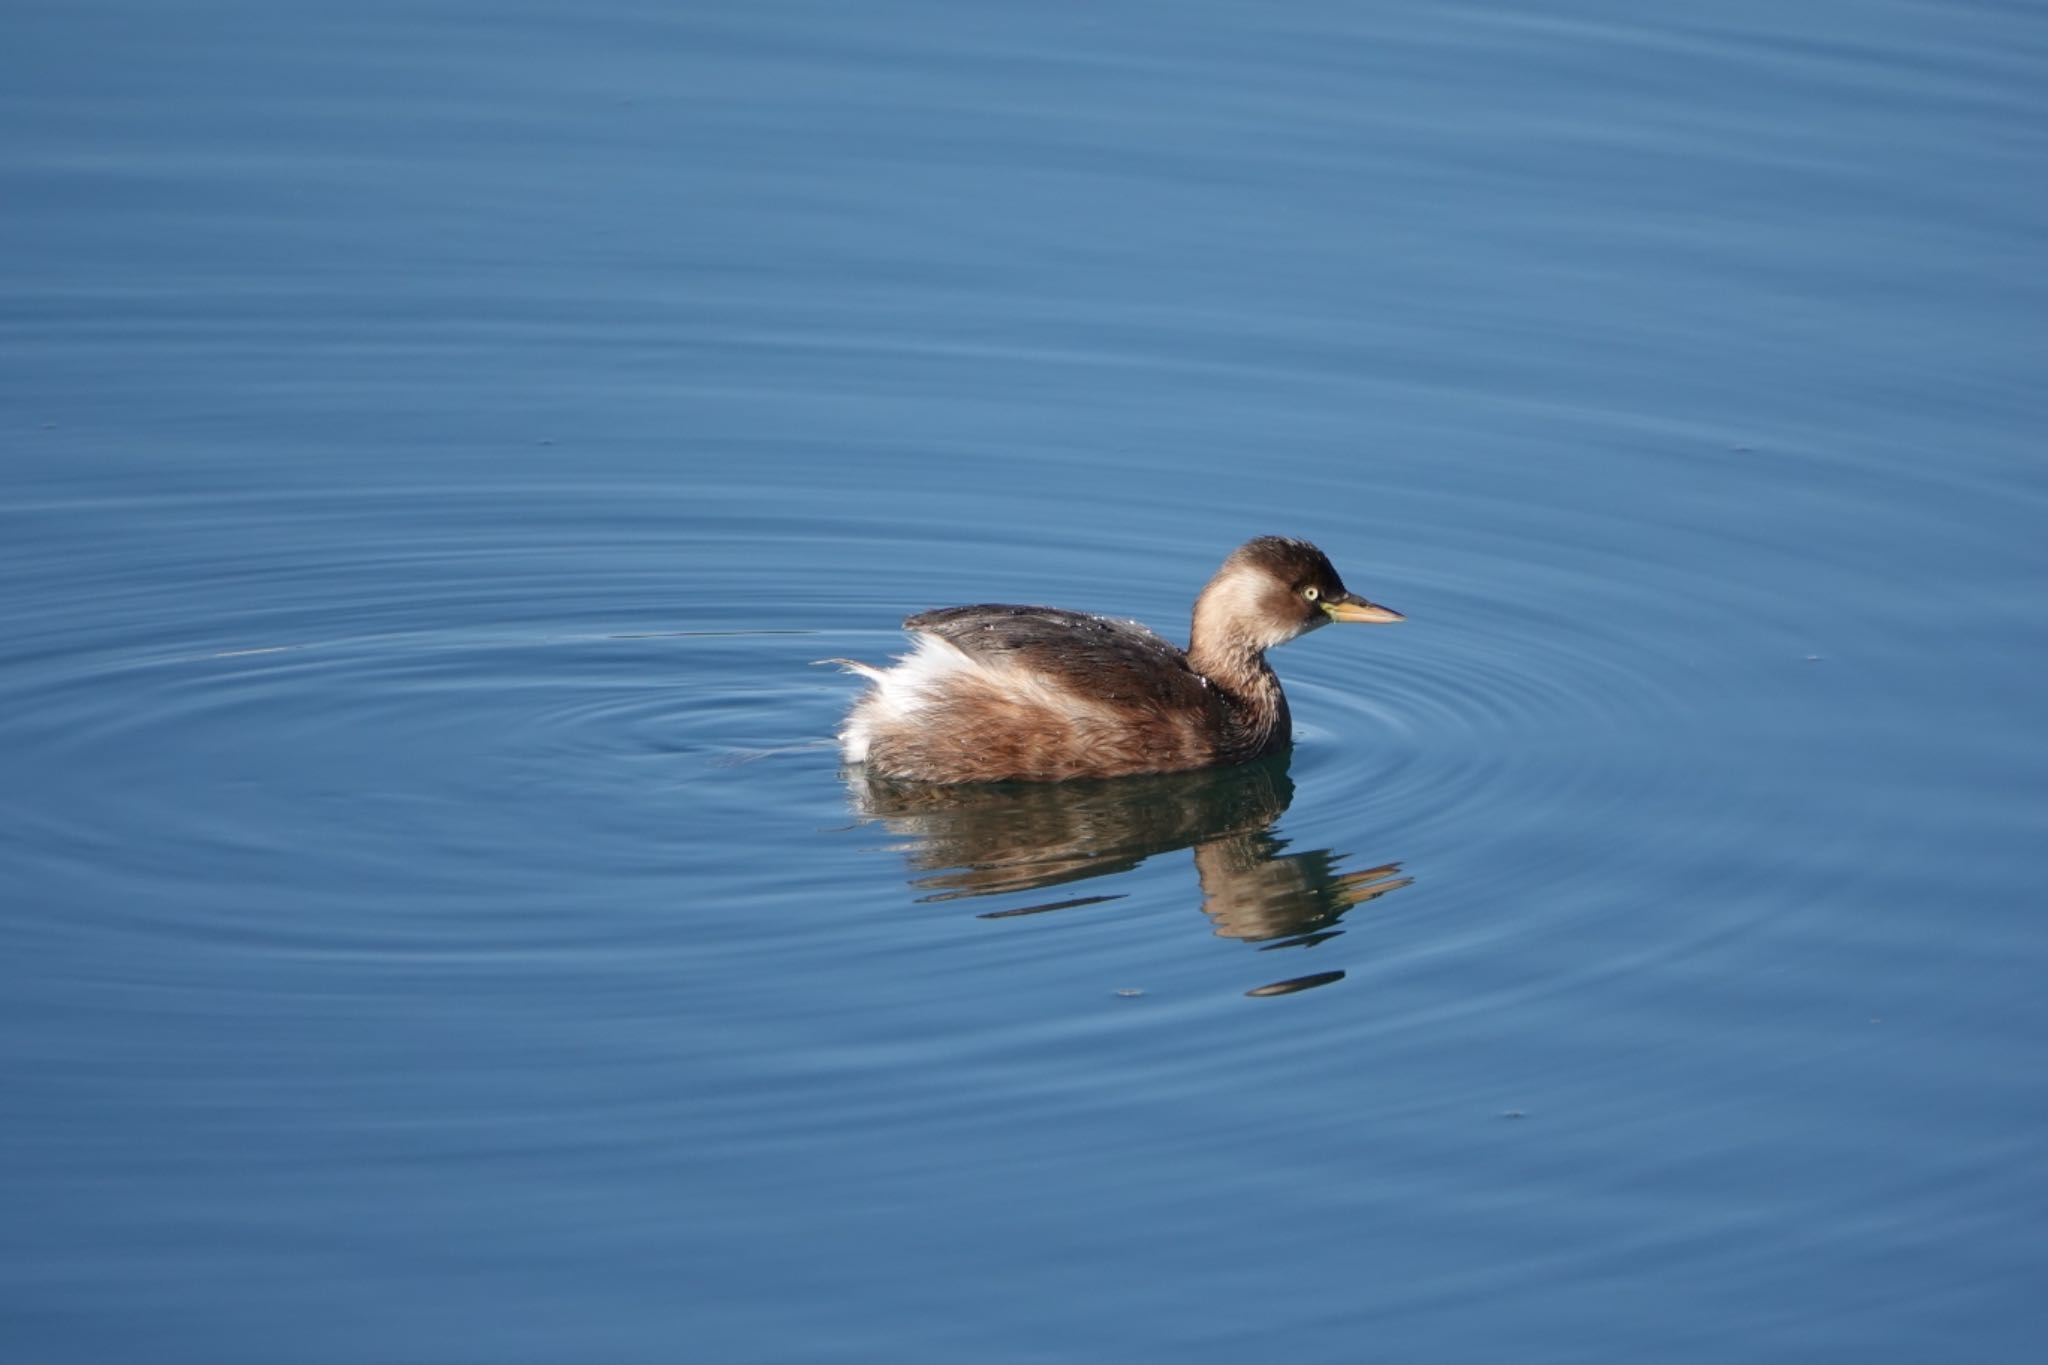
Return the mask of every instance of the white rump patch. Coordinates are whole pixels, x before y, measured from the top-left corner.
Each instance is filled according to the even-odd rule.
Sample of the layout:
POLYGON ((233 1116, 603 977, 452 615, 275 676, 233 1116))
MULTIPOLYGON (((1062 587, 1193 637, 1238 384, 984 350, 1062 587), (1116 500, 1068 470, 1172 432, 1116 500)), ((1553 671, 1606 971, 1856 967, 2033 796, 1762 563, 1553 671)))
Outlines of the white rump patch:
POLYGON ((943 639, 929 634, 917 634, 912 652, 899 658, 894 666, 886 670, 850 661, 838 661, 871 680, 875 687, 854 706, 838 736, 845 761, 851 764, 865 763, 875 729, 901 724, 941 694, 949 681, 963 672, 983 672, 971 658, 943 639))

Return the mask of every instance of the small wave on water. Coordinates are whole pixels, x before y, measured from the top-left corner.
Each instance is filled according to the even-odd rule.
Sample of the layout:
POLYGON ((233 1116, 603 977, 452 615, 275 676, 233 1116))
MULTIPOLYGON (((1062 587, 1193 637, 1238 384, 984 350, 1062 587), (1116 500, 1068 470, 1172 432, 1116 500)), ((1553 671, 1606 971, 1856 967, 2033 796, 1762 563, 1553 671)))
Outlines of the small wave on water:
MULTIPOLYGON (((1273 653, 1296 716, 1296 747, 1276 777, 1242 772, 950 793, 851 780, 848 805, 861 823, 890 833, 917 901, 1009 897, 980 916, 1005 922, 1039 910, 1032 894, 1059 885, 1053 907, 1079 914, 1115 913, 1117 901, 1171 896, 1210 907, 1220 935, 1260 941, 1289 935, 1232 932, 1226 867, 1292 883, 1292 909, 1307 947, 1345 910, 1348 885, 1422 887, 1397 903, 1457 908, 1452 916, 1380 949, 1429 956, 1451 940, 1552 935, 1577 940, 1646 900, 1673 850, 1671 827, 1711 843, 1717 819, 1672 749, 1694 706, 1681 641, 1641 634, 1643 602, 1658 598, 1741 612, 1716 585, 1681 568, 1641 561, 1596 534, 1574 545, 1482 539, 1451 522, 1404 524, 1400 543, 1433 545, 1428 561, 1408 570, 1383 545, 1369 564, 1335 534, 1323 539, 1352 583, 1408 612, 1407 625, 1374 631, 1325 630, 1273 653), (1165 880, 1164 855, 1190 847, 1197 876, 1175 893, 1165 880), (1544 911, 1528 914, 1527 895, 1540 887, 1544 911), (1249 833, 1244 810, 1262 814, 1249 833)), ((1181 541, 1138 534, 1114 550, 1094 544, 1049 560, 995 536, 979 557, 1013 569, 1025 589, 994 593, 1137 616, 1170 635, 1208 569, 1181 541)), ((892 618, 933 603, 922 574, 894 581, 918 552, 876 543, 859 556, 880 567, 868 604, 841 613, 892 618)), ((904 645, 886 630, 822 635, 821 652, 881 660, 904 645)), ((850 701, 858 685, 837 681, 830 693, 835 710, 850 701)), ((1626 961, 1636 951, 1626 931, 1613 936, 1626 961)), ((1684 935, 1656 951, 1686 952, 1684 935)), ((1458 1008, 1484 1008, 1482 991, 1458 1008)))
POLYGON ((0 320, 0 1086, 11 1100, 0 1172, 0 1312, 12 1361, 672 1360, 1022 1360, 1453 1359, 2025 1359, 2038 1352, 2044 783, 2040 318, 2042 29, 2036 5, 1200 5, 139 5, 12 5, 0 320), (1019 792, 902 791, 844 774, 831 735, 861 685, 812 661, 897 654, 909 612, 1021 600, 1134 618, 1182 641, 1194 593, 1232 546, 1261 533, 1307 537, 1405 626, 1319 632, 1274 654, 1297 724, 1291 755, 1240 770, 1019 792))
MULTIPOLYGON (((1589 509, 1566 541, 1549 528, 1467 524, 1462 503, 1421 500, 1401 524, 1364 534, 1335 521, 1247 526, 1183 490, 1124 526, 1078 516, 1060 488, 1018 493, 1011 519, 991 524, 975 500, 932 488, 920 525, 889 516, 885 495, 846 485, 836 513, 777 514, 774 488, 742 482, 692 491, 508 482, 489 494, 448 486, 166 498, 147 547, 173 570, 116 583, 117 541, 45 535, 18 547, 59 589, 20 613, 26 651, 0 677, 12 720, 0 722, 40 794, 22 806, 26 854, 82 884, 197 888, 225 861, 251 886, 338 906, 363 887, 410 887, 407 915, 347 919, 350 941, 437 933, 435 909, 486 902, 530 905, 555 944, 584 931, 541 910, 571 893, 644 894, 640 879, 688 872, 737 902, 839 877, 878 893, 884 865, 828 852, 847 824, 886 831, 909 865, 907 899, 986 898, 997 923, 1015 923, 1054 870, 1087 883, 1075 916, 1170 901, 1209 906, 1221 936, 1263 943, 1313 937, 1350 907, 1347 888, 1413 878, 1418 889, 1377 907, 1416 932, 1378 945, 1383 965, 1454 942, 1607 935, 1618 963, 1741 931, 1752 891, 1804 864, 1782 850, 1760 849, 1738 867, 1708 853, 1770 793, 1701 781, 1703 757, 1684 735, 1711 688, 1799 688, 1797 641, 1764 640, 1779 652, 1705 657, 1683 632, 1646 628, 1674 603, 1703 625, 1769 614, 1762 582, 1706 577, 1695 558, 1647 555, 1640 527, 1589 509), (831 734, 859 684, 811 667, 826 656, 885 659, 905 646, 896 624, 906 613, 952 602, 1025 599, 1135 617, 1176 638, 1197 587, 1235 541, 1253 530, 1315 535, 1355 586, 1408 612, 1399 628, 1322 631, 1272 656, 1292 698, 1298 744, 1276 781, 1243 774, 1043 792, 966 806, 839 789, 831 734), (1727 888, 1720 914, 1647 944, 1624 925, 1680 858, 1727 888), (1223 884, 1239 862, 1284 903, 1268 933, 1223 884), (1163 854, 1185 849, 1197 875, 1168 890, 1163 854), (789 857, 797 827, 826 837, 813 862, 789 857)), ((82 496, 51 505, 58 525, 114 525, 138 505, 82 496)), ((249 915, 224 897, 198 917, 249 915)))

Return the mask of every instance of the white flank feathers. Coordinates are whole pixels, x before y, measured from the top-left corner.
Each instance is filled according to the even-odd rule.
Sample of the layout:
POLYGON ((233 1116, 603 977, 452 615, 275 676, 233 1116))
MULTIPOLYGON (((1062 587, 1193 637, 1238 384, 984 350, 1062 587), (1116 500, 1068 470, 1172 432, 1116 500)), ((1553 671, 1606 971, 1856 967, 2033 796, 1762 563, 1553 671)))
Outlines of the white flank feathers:
POLYGON ((854 706, 838 736, 846 763, 857 764, 865 762, 875 727, 901 723, 941 692, 948 679, 962 671, 978 671, 980 665, 949 643, 933 635, 917 634, 912 653, 899 657, 895 666, 886 670, 849 660, 833 660, 871 680, 875 687, 854 706))

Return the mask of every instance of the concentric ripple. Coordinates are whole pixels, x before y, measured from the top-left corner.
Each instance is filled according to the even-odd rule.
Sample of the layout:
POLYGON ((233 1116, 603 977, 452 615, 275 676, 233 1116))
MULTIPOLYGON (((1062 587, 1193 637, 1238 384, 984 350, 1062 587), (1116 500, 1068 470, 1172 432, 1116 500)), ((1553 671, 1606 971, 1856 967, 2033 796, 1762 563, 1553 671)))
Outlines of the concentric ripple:
MULTIPOLYGON (((545 910, 573 897, 646 895, 648 879, 686 875, 737 903, 837 864, 828 853, 806 873, 784 861, 792 845, 874 817, 839 792, 831 732, 860 684, 814 661, 897 653, 901 615, 945 602, 1026 599, 1132 615, 1174 636, 1198 585, 1240 531, 1211 511, 1169 503, 1112 539, 1056 532, 1058 496, 1021 500, 1016 526, 974 528, 934 491, 931 524, 912 533, 853 496, 839 518, 772 517, 768 492, 739 486, 707 498, 636 488, 630 515, 607 493, 513 484, 493 509, 452 488, 164 505, 164 577, 119 586, 79 536, 32 539, 22 547, 47 581, 69 582, 22 621, 34 649, 8 666, 5 737, 20 760, 13 823, 23 854, 51 877, 119 893, 130 918, 169 926, 261 914, 265 933, 280 932, 276 910, 204 894, 225 865, 246 892, 328 909, 403 893, 406 914, 318 920, 356 946, 467 933, 460 916, 480 904, 529 906, 528 932, 559 945, 583 931, 545 910), (224 558, 257 523, 293 532, 224 558), (365 520, 388 528, 374 545, 353 535, 365 520)), ((1679 567, 1629 560, 1636 538, 1589 515, 1574 545, 1464 533, 1447 519, 1413 521, 1369 558, 1327 532, 1322 537, 1353 584, 1407 611, 1402 627, 1324 630, 1275 654, 1298 724, 1291 794, 1269 821, 1292 855, 1320 850, 1337 858, 1329 876, 1396 863, 1424 889, 1387 905, 1495 907, 1539 884, 1554 916, 1610 916, 1647 889, 1689 839, 1708 845, 1717 820, 1673 755, 1706 686, 1797 683, 1792 658, 1702 662, 1644 623, 1671 601, 1737 616, 1759 605, 1679 567)), ((1097 855, 1083 896, 1199 905, 1201 880, 1169 841, 1132 859, 1097 855)), ((846 870, 916 901, 945 876, 945 839, 926 829, 900 848, 922 872, 856 859, 846 870)), ((81 529, 125 511, 79 498, 50 511, 81 529)), ((1466 918, 1462 933, 1529 932, 1531 922, 1466 918)))

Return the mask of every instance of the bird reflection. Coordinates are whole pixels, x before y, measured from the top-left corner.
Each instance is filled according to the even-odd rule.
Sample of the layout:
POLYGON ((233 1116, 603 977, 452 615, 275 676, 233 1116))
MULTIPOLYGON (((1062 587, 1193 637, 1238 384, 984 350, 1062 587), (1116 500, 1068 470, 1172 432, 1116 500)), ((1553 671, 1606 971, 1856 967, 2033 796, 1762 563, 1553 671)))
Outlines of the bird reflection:
MULTIPOLYGON (((1049 889, 1130 870, 1157 855, 1191 846, 1202 902, 1217 935, 1268 949, 1312 946, 1339 934, 1343 914, 1410 883, 1394 862, 1345 872, 1344 855, 1327 849, 1295 851, 1273 827, 1294 795, 1285 752, 1251 764, 1194 772, 1087 782, 952 785, 888 782, 851 774, 848 787, 857 813, 905 840, 898 848, 913 869, 910 884, 928 902, 1049 889)), ((1075 895, 984 913, 983 918, 1009 918, 1116 900, 1121 893, 1075 895)), ((1326 971, 1269 983, 1248 994, 1284 994, 1342 980, 1342 971, 1326 971)))

